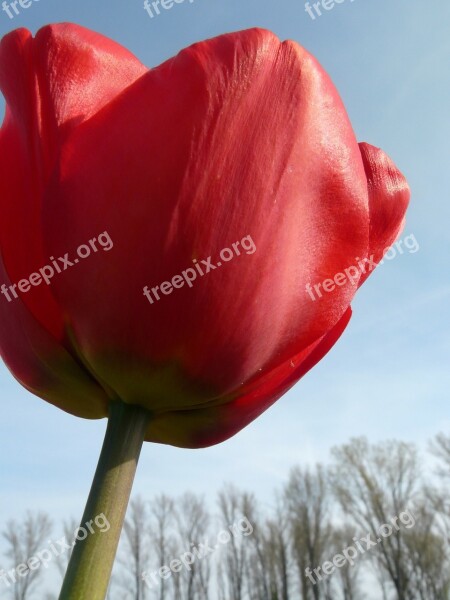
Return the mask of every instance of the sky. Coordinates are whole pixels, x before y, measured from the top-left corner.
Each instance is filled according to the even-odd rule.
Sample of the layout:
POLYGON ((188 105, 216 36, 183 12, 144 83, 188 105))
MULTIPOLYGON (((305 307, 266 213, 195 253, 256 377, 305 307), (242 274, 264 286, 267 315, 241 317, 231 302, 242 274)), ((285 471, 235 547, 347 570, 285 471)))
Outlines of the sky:
MULTIPOLYGON (((189 489, 212 498, 225 481, 255 492, 263 505, 272 503, 272 492, 284 482, 292 465, 328 461, 330 448, 362 434, 372 442, 394 438, 414 442, 425 450, 430 439, 440 431, 449 432, 450 347, 449 334, 450 274, 449 191, 450 88, 448 77, 450 62, 450 3, 413 0, 346 0, 312 20, 301 0, 197 0, 175 5, 152 19, 144 10, 142 1, 35 0, 12 19, 0 10, 0 36, 19 26, 35 31, 48 22, 70 21, 94 29, 126 46, 147 66, 155 66, 191 43, 223 33, 255 26, 270 29, 282 39, 293 39, 308 49, 329 73, 343 99, 358 139, 383 148, 407 177, 413 194, 402 239, 413 235, 419 247, 415 252, 404 251, 380 266, 359 291, 352 305, 353 317, 345 333, 329 354, 271 409, 229 441, 209 449, 187 450, 145 443, 133 491, 147 497, 162 492, 175 495, 189 489)), ((70 416, 22 389, 2 364, 0 368, 0 506, 1 524, 9 518, 20 518, 27 509, 46 510, 58 521, 68 516, 80 516, 86 500, 107 421, 87 421, 70 416)))

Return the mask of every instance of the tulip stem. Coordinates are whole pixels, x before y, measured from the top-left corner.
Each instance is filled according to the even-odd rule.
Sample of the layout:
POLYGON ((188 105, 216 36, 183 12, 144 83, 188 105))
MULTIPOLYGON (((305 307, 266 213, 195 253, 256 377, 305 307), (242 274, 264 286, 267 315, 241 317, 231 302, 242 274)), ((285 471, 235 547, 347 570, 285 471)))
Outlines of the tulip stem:
POLYGON ((104 600, 106 596, 112 569, 139 458, 151 413, 140 407, 118 402, 111 402, 108 424, 102 449, 89 496, 77 537, 82 539, 87 531, 85 540, 76 541, 58 600, 104 600))

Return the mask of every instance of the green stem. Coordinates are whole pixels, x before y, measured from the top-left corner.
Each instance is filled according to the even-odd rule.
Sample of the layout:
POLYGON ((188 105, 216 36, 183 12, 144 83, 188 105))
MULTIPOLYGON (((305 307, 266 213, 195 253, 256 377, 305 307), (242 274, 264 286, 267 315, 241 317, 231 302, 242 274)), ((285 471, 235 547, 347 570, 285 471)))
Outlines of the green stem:
POLYGON ((60 595, 58 600, 103 600, 106 596, 112 569, 139 458, 150 416, 145 409, 120 402, 113 402, 110 406, 109 420, 101 453, 81 524, 88 534, 85 540, 76 542, 67 570, 60 595), (106 531, 102 521, 102 533, 96 525, 96 516, 100 521, 100 514, 104 517, 111 527, 106 531))

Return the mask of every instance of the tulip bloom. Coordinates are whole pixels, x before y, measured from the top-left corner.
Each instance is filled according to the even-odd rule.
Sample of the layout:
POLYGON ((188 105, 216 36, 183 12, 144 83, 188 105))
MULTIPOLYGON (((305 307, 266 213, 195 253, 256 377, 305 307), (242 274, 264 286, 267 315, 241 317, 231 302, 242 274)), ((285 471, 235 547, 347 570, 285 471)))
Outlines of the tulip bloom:
POLYGON ((4 37, 0 49, 0 84, 8 107, 0 135, 0 285, 19 296, 12 302, 0 295, 0 339, 2 356, 16 379, 31 392, 70 413, 85 418, 105 418, 113 400, 146 408, 152 414, 144 439, 184 447, 201 447, 221 442, 247 425, 278 399, 331 349, 350 320, 350 303, 365 273, 313 302, 304 288, 344 271, 358 259, 379 262, 401 231, 409 198, 408 184, 389 158, 379 149, 357 142, 344 107, 334 85, 314 57, 292 40, 282 43, 269 31, 255 29, 224 35, 191 46, 158 67, 149 70, 123 48, 103 36, 73 24, 43 27, 34 37, 22 28, 4 37), (245 238, 251 239, 256 249, 251 255, 244 252, 191 285, 183 285, 150 304, 142 289, 173 280, 174 276, 245 238), (104 232, 114 242, 110 252, 98 252, 25 293, 13 285, 104 232))

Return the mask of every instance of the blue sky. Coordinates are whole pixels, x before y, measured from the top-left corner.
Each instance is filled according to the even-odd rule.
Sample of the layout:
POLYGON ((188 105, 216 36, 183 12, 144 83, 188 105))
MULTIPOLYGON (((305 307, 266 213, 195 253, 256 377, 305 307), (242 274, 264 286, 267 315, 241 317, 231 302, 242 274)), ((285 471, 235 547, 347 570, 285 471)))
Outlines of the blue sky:
MULTIPOLYGON (((342 338, 328 356, 269 411, 230 441, 209 449, 195 451, 145 444, 134 489, 146 497, 163 491, 173 495, 188 489, 212 496, 225 480, 255 491, 263 503, 271 502, 272 490, 282 484, 292 464, 327 460, 330 448, 354 436, 365 435, 372 441, 394 438, 417 442, 425 449, 427 441, 439 431, 449 431, 449 354, 450 255, 449 212, 450 169, 445 167, 448 157, 450 89, 448 81, 450 3, 432 4, 417 0, 346 0, 314 21, 306 14, 302 0, 197 0, 177 5, 151 20, 139 0, 125 2, 40 0, 11 20, 0 11, 0 35, 20 26, 35 31, 47 22, 72 21, 96 30, 129 47, 148 67, 156 65, 190 43, 226 32, 256 26, 272 29, 281 39, 292 38, 311 51, 328 71, 344 100, 358 139, 383 147, 407 176, 413 193, 404 236, 413 234, 421 247, 416 253, 403 253, 377 270, 359 292, 353 304, 353 319, 342 338)), ((85 421, 70 416, 26 392, 1 365, 0 370, 1 415, 0 424, 0 512, 2 524, 8 517, 20 517, 27 508, 47 510, 57 519, 81 515, 102 442, 106 421, 85 421)))

